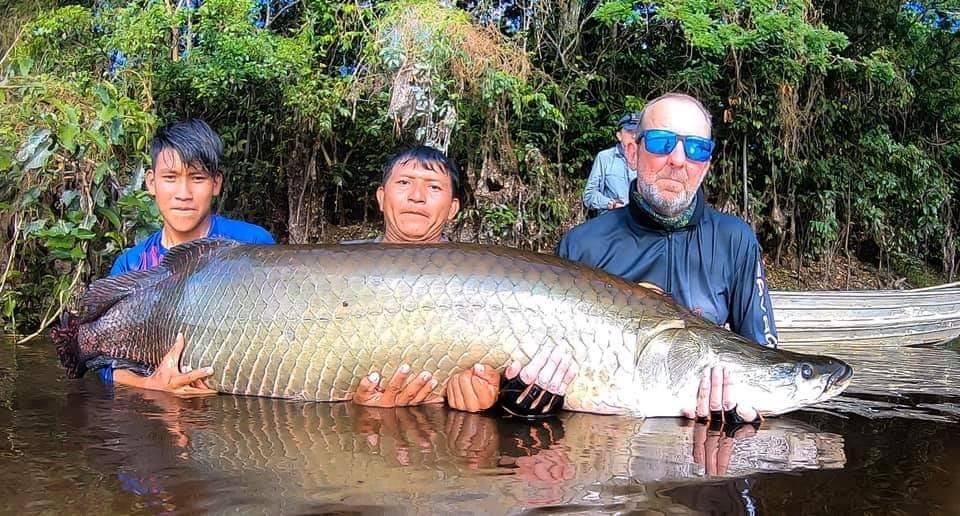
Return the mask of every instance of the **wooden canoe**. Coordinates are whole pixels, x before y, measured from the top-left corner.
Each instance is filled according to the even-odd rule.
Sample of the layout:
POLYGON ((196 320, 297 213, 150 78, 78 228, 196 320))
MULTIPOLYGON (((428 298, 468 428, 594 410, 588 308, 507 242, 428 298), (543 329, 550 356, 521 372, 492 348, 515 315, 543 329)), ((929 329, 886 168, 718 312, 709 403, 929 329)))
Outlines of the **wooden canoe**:
POLYGON ((896 346, 938 342, 956 338, 960 333, 960 284, 953 283, 939 287, 911 290, 837 291, 806 291, 800 292, 770 291, 781 344, 787 347, 849 343, 896 346))

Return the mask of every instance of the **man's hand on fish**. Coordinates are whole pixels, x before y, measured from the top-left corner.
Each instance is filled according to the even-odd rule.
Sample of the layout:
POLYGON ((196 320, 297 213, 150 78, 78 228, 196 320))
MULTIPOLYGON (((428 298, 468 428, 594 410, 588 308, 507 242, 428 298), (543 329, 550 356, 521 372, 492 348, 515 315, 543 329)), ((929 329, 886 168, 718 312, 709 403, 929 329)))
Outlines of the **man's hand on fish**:
POLYGON ((577 367, 571 356, 562 352, 560 348, 550 349, 543 346, 525 367, 515 361, 510 364, 504 372, 505 381, 502 386, 498 375, 494 369, 478 364, 471 369, 454 375, 447 384, 447 402, 453 408, 470 412, 478 412, 488 409, 494 405, 499 397, 503 404, 516 406, 524 410, 524 415, 528 412, 548 414, 562 398, 577 373, 577 367), (521 383, 513 382, 517 377, 521 383))
POLYGON ((758 419, 759 413, 752 407, 739 405, 736 396, 737 383, 733 373, 721 367, 714 367, 701 378, 695 408, 682 410, 684 417, 701 421, 725 421, 729 423, 749 423, 758 419))
POLYGON ((409 406, 430 403, 443 403, 443 397, 432 392, 438 383, 429 372, 423 371, 407 383, 407 380, 411 373, 410 365, 402 364, 388 381, 377 372, 371 373, 362 379, 353 398, 354 402, 361 405, 385 408, 401 406, 409 406))
MULTIPOLYGON (((455 409, 468 412, 479 412, 489 409, 496 402, 500 387, 500 374, 497 369, 478 363, 471 368, 451 376, 446 385, 446 399, 449 406, 455 409)), ((516 367, 512 374, 516 376, 520 369, 519 364, 513 363, 507 370, 506 374, 510 374, 511 368, 516 367)))
POLYGON ((551 349, 542 347, 526 366, 519 370, 519 377, 515 372, 519 366, 516 362, 512 363, 505 373, 506 380, 502 386, 499 398, 503 409, 507 412, 517 416, 532 417, 549 414, 562 409, 563 397, 578 372, 578 367, 571 356, 558 347, 551 349))
POLYGON ((206 386, 203 379, 213 375, 213 368, 205 367, 183 374, 178 367, 185 345, 185 340, 182 334, 178 334, 173 346, 164 356, 152 375, 143 377, 132 372, 120 369, 114 371, 113 376, 115 383, 146 389, 168 392, 178 396, 186 397, 214 395, 218 392, 206 386))

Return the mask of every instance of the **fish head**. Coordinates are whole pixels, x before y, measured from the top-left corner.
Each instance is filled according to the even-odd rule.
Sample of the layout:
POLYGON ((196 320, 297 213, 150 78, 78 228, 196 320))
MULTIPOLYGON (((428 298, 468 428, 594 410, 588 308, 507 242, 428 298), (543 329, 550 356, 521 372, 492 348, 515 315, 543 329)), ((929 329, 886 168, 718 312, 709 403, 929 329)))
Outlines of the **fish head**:
POLYGON ((751 405, 763 415, 778 415, 828 400, 840 394, 849 384, 853 375, 853 368, 843 361, 829 356, 810 355, 744 344, 744 348, 738 352, 721 356, 721 362, 736 375, 737 402, 751 405))

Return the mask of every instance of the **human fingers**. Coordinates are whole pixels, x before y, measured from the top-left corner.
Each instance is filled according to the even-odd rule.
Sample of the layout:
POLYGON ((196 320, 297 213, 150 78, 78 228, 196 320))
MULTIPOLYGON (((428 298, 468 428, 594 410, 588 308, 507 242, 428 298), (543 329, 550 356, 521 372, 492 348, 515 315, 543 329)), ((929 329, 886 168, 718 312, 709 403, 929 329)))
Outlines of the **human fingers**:
POLYGON ((385 387, 384 391, 391 391, 397 394, 401 391, 406 382, 411 370, 410 366, 407 364, 401 364, 394 373, 385 387))
POLYGON ((711 413, 722 411, 723 371, 723 367, 712 367, 710 375, 710 384, 709 409, 711 413))
POLYGON ((213 367, 205 367, 182 374, 177 374, 171 377, 169 381, 170 388, 177 389, 183 387, 188 386, 213 374, 213 367))
POLYGON ((520 379, 526 384, 533 384, 540 371, 546 363, 553 349, 546 346, 541 346, 530 362, 523 367, 520 372, 520 379))
POLYGON ((559 410, 563 408, 564 396, 566 395, 570 385, 576 377, 579 371, 579 367, 572 359, 572 357, 568 356, 569 364, 555 391, 546 404, 543 411, 545 413, 553 409, 554 404, 560 404, 559 410))
POLYGON ((408 406, 416 403, 415 399, 423 388, 430 383, 432 376, 429 372, 423 371, 412 379, 410 382, 402 386, 396 396, 396 406, 408 406))
POLYGON ((759 412, 752 407, 736 405, 736 414, 746 423, 752 423, 756 421, 759 417, 759 412))
POLYGON ((362 378, 353 397, 354 403, 361 405, 369 405, 379 393, 379 388, 380 376, 378 372, 373 372, 362 378))
POLYGON ((168 350, 168 355, 172 355, 176 358, 179 359, 185 347, 185 338, 182 332, 178 332, 173 346, 169 352, 168 350))
POLYGON ((195 387, 190 385, 186 385, 169 391, 173 394, 179 397, 188 397, 209 396, 218 394, 218 392, 214 390, 195 387))
POLYGON ((212 389, 207 385, 203 379, 199 379, 191 384, 192 386, 197 387, 203 389, 212 389))
MULTIPOLYGON (((427 400, 430 399, 432 394, 438 383, 437 379, 428 376, 429 379, 423 382, 419 389, 409 401, 408 405, 418 405, 431 402, 427 400)), ((423 378, 422 374, 417 378, 423 378)))
POLYGON ((571 363, 564 376, 561 381, 559 388, 559 392, 556 393, 561 396, 565 396, 568 389, 570 385, 576 377, 579 371, 579 366, 575 363, 571 363))
POLYGON ((158 373, 180 374, 179 363, 185 344, 185 340, 182 333, 178 333, 173 345, 164 356, 161 361, 157 370, 158 373))
POLYGON ((456 376, 456 380, 459 385, 462 400, 463 404, 461 410, 465 410, 469 412, 476 412, 480 410, 478 396, 473 384, 473 369, 462 372, 456 376))
POLYGON ((508 379, 515 378, 520 372, 522 368, 521 364, 516 361, 512 361, 508 366, 504 372, 504 376, 508 379))
POLYGON ((735 423, 749 423, 755 421, 759 416, 758 412, 752 407, 746 405, 742 406, 737 398, 737 390, 739 386, 735 374, 731 371, 724 371, 724 378, 723 409, 726 413, 734 409, 740 420, 735 423))
POLYGON ((695 413, 695 417, 698 419, 707 419, 709 416, 709 400, 711 388, 709 373, 705 373, 701 379, 698 391, 695 413))
POLYGON ((388 382, 386 386, 382 386, 383 391, 381 399, 390 406, 396 406, 396 397, 401 392, 411 371, 409 364, 402 364, 394 373, 388 382))
MULTIPOLYGON (((575 366, 572 355, 568 353, 561 352, 559 361, 556 370, 550 380, 546 387, 549 392, 556 395, 562 395, 562 391, 567 383, 572 380, 572 376, 568 379, 570 372, 575 366)), ((576 374, 574 370, 574 375, 576 374)))
POLYGON ((484 366, 483 364, 475 364, 471 378, 471 387, 477 398, 477 411, 485 410, 491 407, 495 404, 500 391, 499 374, 496 369, 484 366))
MULTIPOLYGON (((566 370, 560 371, 564 363, 564 354, 558 345, 551 352, 547 358, 547 361, 537 374, 536 384, 544 389, 550 390, 551 382, 554 376, 559 372, 561 373, 561 379, 566 370)), ((569 367, 569 361, 565 364, 569 367)))
POLYGON ((733 372, 725 370, 724 368, 722 376, 722 408, 724 411, 728 411, 732 409, 737 405, 736 396, 736 386, 733 372))
MULTIPOLYGON (((474 365, 473 370, 473 377, 478 380, 499 388, 500 382, 500 373, 496 368, 487 366, 479 363, 474 365)), ((519 366, 517 370, 519 371, 519 366)))
POLYGON ((446 389, 446 399, 449 406, 457 410, 466 410, 464 407, 463 397, 461 391, 459 382, 457 380, 458 375, 464 373, 458 373, 448 379, 446 389))

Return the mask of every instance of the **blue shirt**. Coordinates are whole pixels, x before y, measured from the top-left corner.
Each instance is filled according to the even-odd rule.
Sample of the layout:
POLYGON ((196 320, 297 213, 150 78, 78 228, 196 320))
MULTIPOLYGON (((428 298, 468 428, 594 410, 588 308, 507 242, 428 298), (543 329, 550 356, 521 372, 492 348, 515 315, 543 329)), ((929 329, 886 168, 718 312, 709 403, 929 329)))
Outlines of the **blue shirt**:
MULTIPOLYGON (((110 276, 114 276, 132 271, 151 269, 158 266, 167 252, 167 248, 162 245, 162 231, 157 231, 149 237, 118 256, 111 269, 110 276)), ((230 219, 214 214, 211 219, 211 225, 207 237, 231 239, 239 242, 251 244, 274 244, 275 240, 269 232, 260 226, 241 221, 230 219)), ((99 374, 105 382, 113 382, 113 367, 107 366, 100 369, 99 374)))
MULTIPOLYGON (((162 244, 162 231, 157 231, 149 237, 121 254, 115 261, 110 272, 110 276, 115 276, 126 272, 151 269, 159 265, 168 250, 162 244)), ((260 226, 241 221, 230 219, 217 215, 213 215, 209 232, 207 236, 211 238, 223 238, 235 240, 239 242, 253 244, 275 244, 272 234, 260 226)))
POLYGON ((633 282, 648 282, 662 288, 679 303, 718 325, 728 324, 731 330, 764 346, 776 347, 778 340, 759 243, 751 227, 737 217, 721 213, 706 205, 701 191, 696 197, 694 214, 687 224, 678 228, 667 228, 658 222, 635 201, 623 209, 612 210, 574 228, 562 238, 556 253, 564 258, 598 268, 633 282))
POLYGON ((595 159, 582 196, 583 204, 589 209, 597 210, 601 213, 607 212, 609 202, 613 200, 619 200, 625 205, 629 204, 629 184, 636 179, 637 172, 629 168, 621 144, 615 146, 604 150, 597 154, 595 159))

